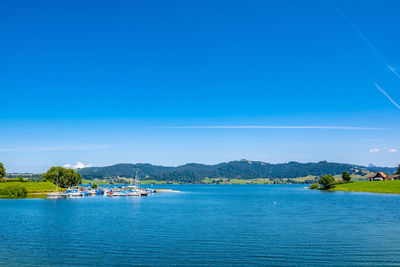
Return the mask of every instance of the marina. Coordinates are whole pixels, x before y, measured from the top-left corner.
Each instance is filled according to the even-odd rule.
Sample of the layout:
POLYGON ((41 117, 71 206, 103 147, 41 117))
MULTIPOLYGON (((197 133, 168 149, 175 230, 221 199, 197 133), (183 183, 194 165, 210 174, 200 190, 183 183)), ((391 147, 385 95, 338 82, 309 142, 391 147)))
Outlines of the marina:
POLYGON ((109 185, 105 187, 93 188, 88 188, 88 186, 82 186, 77 187, 69 188, 60 192, 55 192, 47 193, 46 196, 47 199, 75 198, 86 197, 100 196, 115 197, 136 197, 147 196, 158 191, 154 189, 145 188, 141 188, 136 186, 113 186, 109 185))
POLYGON ((130 185, 102 185, 98 186, 97 184, 79 185, 80 186, 71 187, 66 189, 61 192, 58 192, 59 184, 59 178, 57 174, 56 181, 56 192, 51 192, 46 194, 46 199, 76 198, 94 196, 122 197, 135 197, 148 196, 149 194, 156 193, 158 190, 146 188, 142 188, 138 185, 140 184, 137 172, 136 171, 135 178, 135 184, 131 181, 130 185))

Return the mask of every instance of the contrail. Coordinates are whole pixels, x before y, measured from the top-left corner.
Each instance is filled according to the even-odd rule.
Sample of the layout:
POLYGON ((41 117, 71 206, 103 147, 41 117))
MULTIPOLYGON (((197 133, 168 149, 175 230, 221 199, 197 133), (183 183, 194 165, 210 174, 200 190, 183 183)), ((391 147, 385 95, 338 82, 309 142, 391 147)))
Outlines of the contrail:
POLYGON ((383 64, 388 65, 387 63, 377 50, 375 47, 361 31, 342 11, 331 1, 329 1, 331 4, 335 9, 347 22, 353 29, 356 33, 367 45, 370 49, 383 64))
POLYGON ((392 71, 400 80, 400 75, 391 65, 387 65, 390 71, 392 71))
POLYGON ((334 8, 347 22, 353 29, 356 33, 366 44, 373 53, 395 76, 400 79, 400 75, 392 66, 388 64, 375 47, 369 40, 353 22, 336 6, 333 2, 329 1, 334 8))
POLYGON ((207 126, 177 126, 155 127, 151 128, 156 128, 179 129, 316 129, 337 130, 382 130, 385 128, 367 127, 342 126, 281 126, 259 125, 238 125, 234 126, 230 125, 211 125, 207 126))
POLYGON ((328 36, 342 51, 346 56, 351 57, 351 55, 349 51, 336 39, 333 35, 324 25, 319 18, 315 15, 314 14, 314 18, 322 29, 323 29, 328 36))
MULTIPOLYGON (((339 14, 350 24, 353 29, 357 34, 367 45, 374 54, 396 77, 400 79, 400 75, 392 66, 388 64, 385 60, 379 53, 372 43, 368 39, 354 23, 335 5, 330 1, 329 2, 339 14)), ((326 32, 329 36, 341 49, 347 56, 351 57, 351 55, 344 47, 340 42, 336 40, 326 27, 321 23, 321 21, 316 18, 317 21, 320 25, 326 32)), ((375 82, 373 82, 376 88, 382 92, 396 107, 400 109, 400 107, 382 88, 375 82)), ((371 75, 369 75, 367 71, 361 66, 360 67, 361 70, 366 77, 371 80, 371 75)))
POLYGON ((375 82, 374 84, 377 88, 379 90, 393 103, 396 107, 400 109, 400 105, 397 104, 384 90, 375 82))

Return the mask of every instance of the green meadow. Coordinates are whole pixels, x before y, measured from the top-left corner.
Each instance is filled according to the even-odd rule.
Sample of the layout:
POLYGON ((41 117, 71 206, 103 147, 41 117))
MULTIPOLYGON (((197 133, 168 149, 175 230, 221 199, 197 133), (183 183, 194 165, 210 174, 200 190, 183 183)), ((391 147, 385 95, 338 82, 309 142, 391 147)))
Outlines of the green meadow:
POLYGON ((388 180, 386 181, 364 181, 349 183, 341 184, 337 184, 334 189, 330 189, 330 191, 345 191, 362 192, 385 193, 400 194, 400 180, 388 180))
POLYGON ((56 185, 50 182, 7 182, 5 183, 0 183, 0 190, 6 187, 11 185, 14 186, 18 186, 25 187, 28 193, 27 197, 32 198, 44 198, 47 192, 52 192, 56 190, 56 185))

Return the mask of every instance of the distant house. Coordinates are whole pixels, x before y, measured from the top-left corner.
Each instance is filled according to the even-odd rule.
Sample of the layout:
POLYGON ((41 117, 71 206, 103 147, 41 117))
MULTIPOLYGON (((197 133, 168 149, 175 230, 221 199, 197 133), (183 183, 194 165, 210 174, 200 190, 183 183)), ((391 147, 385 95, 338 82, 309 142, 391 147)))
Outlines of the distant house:
POLYGON ((391 180, 400 180, 400 174, 395 174, 388 176, 388 178, 386 179, 391 180))
POLYGON ((369 178, 370 181, 379 181, 386 180, 388 179, 388 175, 382 172, 378 172, 377 174, 369 178))

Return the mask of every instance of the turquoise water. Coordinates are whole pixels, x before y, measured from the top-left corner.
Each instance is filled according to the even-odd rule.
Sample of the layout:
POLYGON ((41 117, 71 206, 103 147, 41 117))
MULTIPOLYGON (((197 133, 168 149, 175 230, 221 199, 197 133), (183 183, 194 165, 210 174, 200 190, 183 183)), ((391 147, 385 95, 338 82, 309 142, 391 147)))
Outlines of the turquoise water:
POLYGON ((336 192, 330 193, 303 189, 304 185, 179 185, 162 187, 179 190, 184 193, 158 193, 148 197, 127 197, 123 198, 91 197, 78 199, 58 200, 27 199, 23 200, 0 200, 0 266, 92 266, 155 265, 159 266, 182 265, 230 266, 235 265, 269 265, 292 266, 307 265, 366 266, 400 265, 400 195, 336 192))

